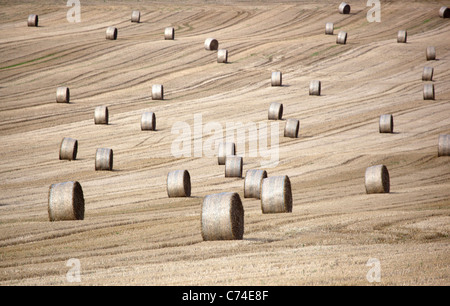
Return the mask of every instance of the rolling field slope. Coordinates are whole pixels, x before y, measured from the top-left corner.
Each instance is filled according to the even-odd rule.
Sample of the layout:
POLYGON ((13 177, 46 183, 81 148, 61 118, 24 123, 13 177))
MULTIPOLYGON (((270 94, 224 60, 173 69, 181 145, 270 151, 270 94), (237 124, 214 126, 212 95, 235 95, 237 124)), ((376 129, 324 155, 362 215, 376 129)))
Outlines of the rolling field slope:
POLYGON ((381 1, 381 22, 368 23, 366 1, 352 1, 350 15, 338 14, 339 1, 114 1, 81 1, 81 23, 68 23, 65 1, 24 1, 0 0, 0 285, 68 285, 66 261, 74 257, 81 262, 81 285, 372 285, 365 278, 371 267, 365 265, 371 257, 380 260, 382 285, 450 285, 450 157, 437 157, 438 135, 450 133, 450 19, 438 18, 439 8, 449 1, 381 1), (237 154, 244 156, 244 170, 265 167, 269 176, 288 175, 292 183, 293 213, 262 215, 260 200, 244 198, 244 179, 224 178, 224 166, 219 166, 209 144, 222 138, 229 123, 254 124, 263 135, 266 131, 269 155, 262 154, 264 145, 259 138, 257 151, 251 146, 255 139, 247 132, 244 145, 237 145, 237 154), (228 191, 239 192, 245 211, 244 240, 203 242, 200 224, 201 205, 205 195, 228 191), (49 185, 74 180, 81 182, 87 209, 83 221, 49 222, 47 208, 49 185), (388 167, 392 186, 389 194, 366 195, 364 184, 365 168, 381 163, 388 167), (166 188, 167 172, 184 168, 191 174, 192 194, 191 198, 168 198, 166 188), (284 118, 300 119, 300 131, 297 139, 283 137, 285 120, 268 122, 267 112, 271 102, 284 103, 284 118), (59 161, 59 146, 63 137, 74 137, 79 143, 77 161, 59 161), (96 148, 114 149, 114 171, 94 171, 96 148), (422 70, 426 66, 434 67, 435 100, 423 100, 422 70), (207 37, 214 37, 229 53, 229 64, 217 64, 216 52, 206 51, 203 44, 207 37), (181 122, 191 130, 185 156, 174 156, 174 145, 181 137, 174 128, 181 122), (142 111, 155 111, 158 131, 144 132, 139 129, 142 111), (394 134, 379 134, 378 119, 381 114, 394 115, 394 134), (109 107, 110 125, 94 125, 94 109, 101 104, 109 107), (70 104, 54 102, 57 86, 69 86, 72 95, 70 104), (151 100, 151 85, 164 84, 165 100, 151 100), (308 96, 310 80, 322 81, 322 96, 308 96), (283 87, 270 87, 271 71, 283 72, 283 87), (426 46, 436 46, 437 61, 425 61, 426 46), (107 26, 118 27, 118 40, 105 40, 107 26), (39 27, 26 27, 28 14, 39 14, 39 27), (397 44, 397 31, 408 30, 408 44, 397 44), (337 32, 348 31, 347 45, 336 45, 337 32), (175 40, 164 40, 164 27, 175 27, 175 40), (131 10, 141 10, 141 23, 130 23, 131 10), (326 21, 335 23, 335 35, 324 35, 326 21), (215 122, 224 129, 216 134, 204 128, 215 122), (278 154, 270 144, 279 135, 278 154), (200 126, 203 137, 193 135, 200 126))

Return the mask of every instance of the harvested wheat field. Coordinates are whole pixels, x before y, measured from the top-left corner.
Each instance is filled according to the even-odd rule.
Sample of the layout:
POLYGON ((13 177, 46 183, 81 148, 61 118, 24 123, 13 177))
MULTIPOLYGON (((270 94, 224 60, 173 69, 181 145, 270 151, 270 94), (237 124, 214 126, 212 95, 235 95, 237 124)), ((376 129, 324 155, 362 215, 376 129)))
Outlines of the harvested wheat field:
POLYGON ((339 1, 111 1, 81 1, 81 22, 68 22, 66 1, 1 0, 0 11, 0 285, 432 285, 450 285, 450 156, 438 156, 438 135, 450 133, 450 19, 438 17, 441 6, 450 6, 450 1, 381 1, 381 22, 368 22, 366 0, 349 1, 351 14, 339 14, 339 1), (239 193, 244 211, 245 228, 242 240, 203 241, 201 224, 202 204, 205 196, 225 192, 239 193), (268 177, 289 176, 292 192, 292 213, 262 214, 260 199, 244 197, 244 176, 248 169, 266 169, 268 177), (84 220, 50 221, 48 210, 49 186, 75 180, 82 186, 85 206, 84 220), (258 133, 244 132, 244 138, 236 136, 236 155, 244 157, 242 178, 224 176, 224 165, 218 165, 216 151, 229 123, 255 126, 258 133), (390 193, 367 194, 364 183, 366 168, 385 164, 390 176, 390 193), (175 170, 190 171, 191 197, 167 197, 167 174, 175 170), (110 171, 95 171, 95 153, 100 147, 114 150, 114 168, 110 171), (75 160, 59 160, 61 140, 66 137, 79 141, 75 160), (228 63, 217 63, 217 51, 204 50, 207 38, 217 39, 220 49, 228 49, 228 63), (379 133, 379 117, 391 113, 396 122, 392 133, 379 133), (153 111, 158 120, 155 130, 140 130, 141 115, 153 111), (299 119, 300 127, 297 138, 283 137, 286 119, 299 119), (96 106, 108 106, 109 124, 95 125, 93 117, 96 106), (268 121, 267 114, 271 102, 283 103, 283 119, 268 121), (72 258, 79 261, 81 279, 72 283, 67 276, 72 258), (57 87, 70 88, 70 103, 56 103, 57 87), (435 84, 435 100, 423 100, 424 84, 435 84), (321 96, 308 95, 311 80, 321 80, 321 96), (152 85, 164 85, 164 99, 152 100, 152 85), (421 81, 424 67, 434 67, 433 81, 421 81), (271 86, 271 73, 282 72, 282 86, 271 86), (118 31, 116 40, 106 39, 106 28, 115 27, 118 31), (27 26, 27 17, 33 13, 39 16, 38 26, 27 26), (346 45, 335 43, 340 30, 348 33, 346 45), (396 43, 399 30, 408 31, 407 43, 396 43), (436 47, 436 60, 427 61, 426 48, 436 47), (175 28, 174 40, 166 40, 163 33, 167 27, 175 28), (325 24, 334 23, 334 35, 325 35, 325 24), (132 11, 140 10, 140 22, 131 22, 132 11), (377 266, 380 274, 370 273, 377 266), (376 260, 379 266, 366 264, 376 260))

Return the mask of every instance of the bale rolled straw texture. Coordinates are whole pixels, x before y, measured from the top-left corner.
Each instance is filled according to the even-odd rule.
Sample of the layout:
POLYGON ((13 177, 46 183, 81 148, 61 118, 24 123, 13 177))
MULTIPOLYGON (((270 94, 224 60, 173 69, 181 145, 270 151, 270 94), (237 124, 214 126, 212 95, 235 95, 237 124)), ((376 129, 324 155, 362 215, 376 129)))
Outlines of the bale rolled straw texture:
POLYGON ((106 106, 98 106, 95 108, 94 115, 94 122, 96 125, 99 124, 103 124, 107 125, 109 121, 109 114, 108 107, 106 106))
POLYGON ((204 44, 205 50, 211 51, 218 50, 219 43, 218 43, 217 39, 213 38, 207 38, 204 44))
POLYGON ((118 31, 117 28, 111 26, 106 29, 106 39, 109 40, 116 40, 118 35, 118 31))
POLYGON ((284 137, 295 138, 299 137, 298 136, 300 125, 300 121, 297 119, 296 119, 291 118, 287 119, 284 131, 284 137))
POLYGON ((450 156, 450 136, 448 133, 447 135, 443 134, 444 135, 439 135, 438 142, 438 155, 439 157, 444 156, 450 156))
POLYGON ((28 17, 27 22, 28 27, 38 27, 38 22, 39 20, 38 15, 32 14, 31 13, 28 17))
POLYGON ((168 197, 190 197, 191 193, 191 184, 190 175, 187 170, 175 170, 169 172, 167 178, 167 191, 168 197))
POLYGON ((339 13, 342 14, 350 14, 351 9, 350 5, 345 2, 342 2, 339 6, 339 13))
POLYGON ((156 117, 155 113, 151 112, 144 112, 141 117, 141 129, 142 131, 149 130, 153 131, 156 130, 156 117))
POLYGON ((328 35, 333 35, 334 33, 334 24, 330 22, 328 22, 327 24, 326 22, 325 30, 325 34, 328 35))
POLYGON ((103 170, 112 171, 113 169, 113 150, 108 148, 100 148, 96 150, 95 165, 95 170, 103 170))
POLYGON ((260 199, 261 193, 261 188, 263 179, 267 178, 267 173, 265 170, 251 169, 246 172, 244 183, 244 197, 247 198, 253 198, 260 199))
POLYGON ((274 72, 272 72, 271 77, 271 86, 282 86, 282 72, 278 71, 274 72))
POLYGON ((271 120, 280 120, 282 119, 283 111, 283 104, 275 102, 272 102, 269 107, 268 114, 268 119, 271 120))
POLYGON ((236 154, 236 147, 235 143, 231 142, 221 142, 223 143, 219 143, 218 152, 218 164, 221 165, 225 165, 226 158, 227 156, 231 156, 236 154))
POLYGON ((394 124, 393 120, 393 116, 390 114, 383 114, 385 115, 381 115, 379 119, 379 132, 382 133, 393 133, 394 124))
POLYGON ((175 34, 175 29, 172 27, 166 27, 164 32, 164 36, 165 40, 174 40, 175 34))
POLYGON ((442 18, 450 18, 450 9, 444 6, 440 8, 439 12, 439 16, 442 18))
POLYGON ((376 165, 367 168, 365 174, 365 186, 367 194, 382 193, 390 193, 390 179, 388 170, 385 165, 376 165))
POLYGON ((426 100, 435 100, 435 91, 434 84, 425 84, 424 86, 423 95, 423 99, 426 100))
POLYGON ((424 67, 422 76, 422 80, 425 81, 432 81, 433 79, 434 72, 434 68, 432 67, 424 67))
POLYGON ((78 141, 75 139, 67 137, 64 137, 60 144, 59 159, 62 160, 75 160, 77 155, 78 145, 78 141))
POLYGON ((338 34, 336 42, 338 44, 343 44, 345 45, 347 41, 347 36, 348 36, 346 32, 344 31, 340 31, 338 34))
POLYGON ((84 220, 85 206, 83 191, 81 185, 76 181, 70 181, 56 184, 52 184, 49 188, 48 203, 48 213, 50 221, 79 220, 84 220))
POLYGON ((314 80, 310 82, 309 91, 309 95, 321 96, 321 81, 315 80, 314 80))
POLYGON ((152 86, 152 100, 163 100, 164 98, 164 89, 163 85, 157 84, 153 85, 152 86))
POLYGON ((204 241, 223 240, 242 240, 244 233, 244 209, 239 194, 232 192, 221 193, 208 195, 204 199, 202 204, 201 223, 201 233, 204 241))
POLYGON ((70 101, 70 91, 68 87, 58 87, 56 93, 56 102, 59 103, 69 103, 70 101))
POLYGON ((428 48, 427 46, 426 53, 426 57, 427 61, 435 60, 436 58, 436 50, 434 46, 429 46, 428 48))
POLYGON ((232 155, 228 155, 227 157, 226 155, 225 166, 225 177, 235 177, 242 178, 243 166, 243 158, 240 156, 232 155))
POLYGON ((262 184, 261 191, 261 208, 263 214, 272 213, 288 213, 292 212, 293 200, 292 196, 291 185, 289 177, 286 175, 284 176, 279 176, 271 177, 264 179, 262 184))
POLYGON ((400 30, 399 32, 398 30, 397 41, 399 43, 407 43, 407 31, 405 30, 400 30))
POLYGON ((134 10, 133 12, 132 10, 131 18, 131 22, 138 23, 140 22, 140 19, 141 15, 139 10, 134 10))
POLYGON ((217 62, 220 63, 227 63, 228 61, 228 50, 224 49, 219 49, 217 55, 217 62))

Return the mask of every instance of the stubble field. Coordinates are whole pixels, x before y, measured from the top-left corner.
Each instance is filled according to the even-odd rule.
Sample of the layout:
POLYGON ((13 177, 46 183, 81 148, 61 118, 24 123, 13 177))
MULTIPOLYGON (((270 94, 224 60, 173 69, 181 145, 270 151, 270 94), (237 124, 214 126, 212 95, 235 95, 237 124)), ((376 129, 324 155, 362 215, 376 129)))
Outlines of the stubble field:
MULTIPOLYGON (((69 23, 65 17, 69 8, 59 1, 0 1, 0 285, 68 285, 66 261, 75 257, 81 264, 81 285, 369 285, 367 260, 374 258, 380 261, 382 285, 450 285, 450 157, 437 157, 438 134, 450 134, 450 20, 438 18, 439 7, 450 4, 445 1, 382 1, 381 22, 368 23, 366 1, 352 1, 351 15, 338 14, 339 1, 147 1, 81 1, 81 23, 69 23), (262 215, 260 200, 243 198, 243 179, 226 178, 215 156, 196 156, 194 144, 200 140, 191 135, 192 157, 173 157, 172 145, 179 135, 171 133, 176 122, 185 122, 194 132, 195 118, 201 116, 203 126, 214 121, 225 128, 227 123, 247 123, 279 129, 279 164, 266 168, 269 176, 288 175, 293 186, 293 213, 262 215), (228 191, 239 192, 245 211, 245 239, 238 241, 202 241, 200 223, 201 204, 205 195, 228 191), (81 182, 87 207, 84 221, 49 222, 47 208, 49 185, 74 180, 81 182), (365 168, 381 163, 388 167, 392 186, 389 194, 366 195, 364 184, 365 168), (168 198, 166 188, 167 172, 184 168, 191 174, 192 194, 191 198, 168 198), (273 126, 266 118, 270 102, 284 103, 284 118, 299 118, 301 126, 298 139, 283 138, 284 120, 273 126), (114 171, 94 171, 95 149, 103 147, 114 149, 114 171), (77 138, 79 145, 77 161, 62 161, 57 158, 62 137, 77 138), (436 100, 423 100, 422 70, 427 65, 435 68, 436 100), (207 37, 214 37, 229 53, 229 64, 216 63, 216 52, 206 51, 202 45, 207 37), (144 132, 139 129, 142 111, 155 111, 158 131, 144 132), (94 108, 100 105, 108 105, 111 123, 106 126, 93 125, 94 108), (378 117, 383 114, 394 114, 394 134, 379 134, 378 117), (54 102, 57 86, 69 86, 72 95, 70 104, 54 102), (310 80, 322 80, 322 96, 307 95, 310 80), (151 85, 164 84, 165 100, 151 100, 151 85), (270 87, 271 71, 283 71, 283 87, 270 87), (104 39, 107 26, 119 28, 116 42, 104 39), (425 47, 436 46, 437 61, 426 62, 425 47), (347 45, 336 45, 336 33, 342 30, 349 34, 347 45), (29 14, 39 14, 39 27, 27 27, 26 20, 29 14), (175 41, 163 40, 164 27, 175 27, 175 41), (408 29, 408 44, 397 44, 397 31, 408 29), (131 10, 141 10, 141 23, 130 23, 131 10), (324 35, 326 21, 335 23, 335 36, 324 35)), ((249 134, 245 146, 237 146, 237 155, 244 155, 244 171, 260 167, 271 157, 250 156, 249 134)), ((200 141, 219 140, 211 133, 204 133, 200 141)))

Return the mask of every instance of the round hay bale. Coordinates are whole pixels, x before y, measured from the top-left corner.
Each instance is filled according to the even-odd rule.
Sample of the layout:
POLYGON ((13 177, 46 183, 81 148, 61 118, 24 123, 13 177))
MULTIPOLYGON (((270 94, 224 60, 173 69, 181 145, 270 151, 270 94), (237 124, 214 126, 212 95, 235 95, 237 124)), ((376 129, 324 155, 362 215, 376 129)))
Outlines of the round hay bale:
POLYGON ((98 106, 95 108, 94 117, 94 123, 97 124, 103 124, 107 125, 109 121, 109 114, 108 107, 104 106, 98 106))
POLYGON ((263 179, 267 178, 267 172, 264 170, 251 169, 246 172, 244 183, 244 197, 247 198, 253 198, 260 199, 261 193, 261 188, 263 179))
POLYGON ((62 160, 75 160, 77 155, 78 145, 78 141, 75 139, 67 137, 64 137, 60 144, 59 159, 62 160))
POLYGON ((300 122, 298 119, 294 119, 290 118, 288 119, 287 119, 284 131, 284 137, 297 138, 300 126, 300 122))
POLYGON ((175 34, 175 29, 172 27, 166 27, 164 32, 164 36, 165 40, 174 40, 175 34))
POLYGON ((221 193, 208 195, 204 198, 202 205, 201 222, 201 233, 204 241, 223 240, 242 240, 244 232, 244 209, 239 194, 232 192, 221 193))
POLYGON ((81 185, 76 181, 70 181, 56 184, 52 184, 49 188, 48 203, 48 213, 50 221, 79 220, 84 220, 85 206, 83 191, 81 185))
POLYGON ((205 50, 211 51, 218 50, 219 43, 218 43, 217 39, 211 38, 207 38, 204 44, 205 50))
POLYGON ((112 171, 113 169, 113 150, 108 148, 100 148, 96 150, 95 165, 95 170, 103 170, 112 171))
POLYGON ((282 119, 283 111, 283 104, 275 102, 272 102, 269 107, 268 115, 268 119, 271 120, 280 120, 282 119))
POLYGON ((139 10, 134 10, 133 12, 132 10, 131 18, 131 22, 138 23, 140 22, 140 19, 141 15, 139 10))
POLYGON ((225 177, 235 177, 242 178, 243 166, 243 158, 239 156, 233 155, 228 155, 227 157, 226 155, 225 166, 225 177))
POLYGON ((235 143, 229 142, 221 142, 223 143, 219 143, 218 152, 218 164, 221 165, 225 165, 226 159, 227 156, 231 156, 236 154, 236 148, 235 143))
POLYGON ((434 100, 435 98, 435 93, 434 84, 425 84, 424 86, 423 95, 423 99, 426 100, 434 100))
POLYGON ((390 181, 388 169, 385 165, 377 165, 367 168, 365 174, 365 186, 367 194, 380 193, 390 193, 390 181))
POLYGON ((187 170, 175 170, 169 172, 167 178, 167 191, 168 197, 190 197, 191 193, 191 186, 190 175, 187 170))
POLYGON ((293 200, 292 196, 291 185, 289 177, 286 175, 284 176, 280 176, 272 177, 264 179, 262 184, 261 191, 261 206, 263 214, 272 213, 287 213, 292 212, 293 200))
POLYGON ((347 41, 347 36, 348 36, 346 32, 342 31, 341 30, 338 34, 336 42, 338 44, 343 44, 345 45, 347 41))
POLYGON ((28 27, 38 27, 38 19, 39 21, 38 15, 32 14, 31 13, 28 17, 27 22, 28 27))
POLYGON ((278 71, 276 72, 272 72, 271 77, 271 86, 282 86, 282 72, 278 71))
POLYGON ((118 32, 117 28, 110 26, 112 27, 108 27, 106 31, 106 39, 109 40, 116 40, 117 38, 118 32))
POLYGON ((310 82, 309 91, 309 95, 321 96, 321 81, 315 80, 314 80, 310 82))
POLYGON ((156 130, 156 118, 155 113, 151 112, 144 112, 141 117, 141 129, 142 131, 146 130, 150 130, 152 131, 156 130))
POLYGON ((384 114, 386 115, 381 115, 379 119, 379 132, 382 133, 393 133, 394 122, 393 121, 393 116, 390 114, 384 114))
POLYGON ((407 31, 405 30, 400 30, 399 32, 398 30, 397 42, 400 43, 407 43, 407 31))
POLYGON ((440 8, 439 15, 442 18, 450 18, 450 9, 444 6, 440 8))
POLYGON ((327 35, 333 35, 334 33, 334 24, 330 22, 328 22, 327 24, 326 22, 325 33, 327 35))
POLYGON ((434 46, 430 46, 428 47, 427 47, 426 51, 426 55, 427 61, 435 60, 436 58, 436 50, 434 46))
POLYGON ((58 87, 56 93, 56 102, 59 103, 69 103, 70 101, 70 91, 68 87, 58 87))
POLYGON ((351 9, 350 5, 344 2, 342 2, 339 6, 339 13, 342 14, 350 14, 351 9))
POLYGON ((227 63, 228 61, 228 50, 224 49, 219 49, 217 55, 217 62, 220 63, 227 63))
POLYGON ((425 81, 432 81, 433 79, 434 72, 434 68, 432 67, 424 67, 424 68, 422 76, 422 80, 425 81))
POLYGON ((163 85, 157 84, 153 85, 152 86, 152 100, 163 100, 164 98, 164 90, 163 85))
POLYGON ((438 155, 439 157, 444 156, 450 156, 450 135, 446 134, 448 135, 442 134, 444 135, 439 135, 438 142, 438 155))

